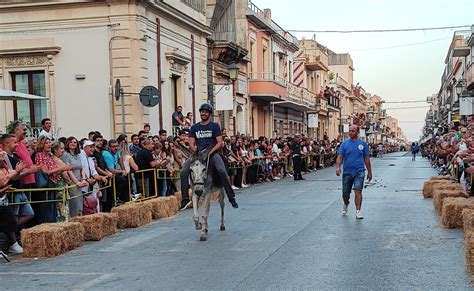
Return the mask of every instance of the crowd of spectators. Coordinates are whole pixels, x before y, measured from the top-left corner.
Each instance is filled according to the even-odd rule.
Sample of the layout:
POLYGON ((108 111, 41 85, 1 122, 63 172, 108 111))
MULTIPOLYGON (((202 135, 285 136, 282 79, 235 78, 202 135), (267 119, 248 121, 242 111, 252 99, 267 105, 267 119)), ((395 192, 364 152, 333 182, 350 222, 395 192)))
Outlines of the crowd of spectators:
MULTIPOLYGON (((16 121, 11 124, 9 132, 0 137, 0 230, 7 232, 10 243, 10 253, 22 253, 22 248, 16 241, 20 229, 42 223, 63 221, 75 216, 109 211, 115 206, 134 200, 138 200, 153 196, 165 196, 173 194, 180 189, 179 173, 181 168, 190 155, 187 143, 192 117, 189 112, 186 119, 179 110, 172 117, 177 119, 171 134, 162 128, 156 135, 152 134, 150 125, 145 124, 142 130, 129 136, 122 134, 115 138, 106 140, 99 131, 91 131, 85 138, 73 137, 56 137, 51 134, 51 120, 47 118, 42 121, 43 129, 37 138, 26 137, 29 131, 25 122, 16 121)), ((287 177, 292 177, 296 180, 304 180, 300 173, 304 173, 331 166, 335 163, 339 140, 314 140, 304 136, 268 138, 262 137, 255 139, 247 135, 228 136, 226 130, 222 129, 224 145, 220 153, 224 159, 233 189, 246 188, 253 184, 271 182, 287 177), (294 168, 295 160, 298 164, 297 174, 294 168)))
POLYGON ((450 175, 461 183, 465 189, 469 191, 471 196, 474 196, 474 187, 471 187, 472 178, 474 173, 474 116, 467 116, 467 118, 458 122, 454 122, 451 127, 440 130, 429 140, 419 145, 419 149, 423 157, 427 157, 430 161, 432 166, 438 170, 440 175, 450 175))

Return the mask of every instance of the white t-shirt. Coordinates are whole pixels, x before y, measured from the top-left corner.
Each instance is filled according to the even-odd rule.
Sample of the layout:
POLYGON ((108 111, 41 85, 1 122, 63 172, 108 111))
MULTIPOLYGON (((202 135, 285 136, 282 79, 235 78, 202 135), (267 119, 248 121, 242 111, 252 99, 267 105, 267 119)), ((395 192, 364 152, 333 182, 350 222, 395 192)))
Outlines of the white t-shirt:
POLYGON ((43 129, 42 129, 39 134, 39 137, 44 136, 50 139, 51 141, 53 137, 51 132, 47 132, 43 129))

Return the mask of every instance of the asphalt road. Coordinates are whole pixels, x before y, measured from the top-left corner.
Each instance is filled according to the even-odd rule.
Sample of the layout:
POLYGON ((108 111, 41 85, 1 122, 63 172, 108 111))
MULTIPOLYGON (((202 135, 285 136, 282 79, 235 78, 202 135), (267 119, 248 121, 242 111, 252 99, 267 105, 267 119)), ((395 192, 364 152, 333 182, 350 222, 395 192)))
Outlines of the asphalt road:
POLYGON ((435 172, 423 158, 413 163, 409 157, 399 153, 373 160, 375 182, 365 189, 363 207, 364 220, 356 220, 353 202, 347 217, 341 215, 341 179, 335 175, 335 168, 325 169, 305 175, 306 181, 285 180, 253 186, 237 193, 240 209, 233 209, 227 203, 226 212, 226 232, 219 231, 219 207, 215 202, 211 207, 208 242, 201 242, 192 222, 191 211, 187 210, 170 219, 156 222, 138 229, 125 230, 100 242, 86 243, 83 247, 56 258, 35 260, 14 258, 12 263, 0 262, 0 288, 20 290, 31 289, 152 290, 276 290, 298 289, 339 290, 458 290, 471 289, 469 275, 465 271, 463 233, 459 230, 447 230, 442 228, 433 208, 432 201, 423 199, 421 193, 422 183, 435 172))

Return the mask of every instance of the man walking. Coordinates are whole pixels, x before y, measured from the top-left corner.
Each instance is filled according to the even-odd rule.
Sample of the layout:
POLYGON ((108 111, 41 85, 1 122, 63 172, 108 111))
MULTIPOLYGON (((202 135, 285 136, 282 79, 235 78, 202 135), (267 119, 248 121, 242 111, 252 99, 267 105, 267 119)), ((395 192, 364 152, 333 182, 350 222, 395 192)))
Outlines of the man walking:
MULTIPOLYGON (((211 104, 205 103, 200 106, 199 110, 201 117, 201 122, 194 124, 191 128, 188 140, 189 144, 189 148, 192 152, 196 152, 196 148, 200 152, 210 147, 208 167, 212 171, 216 171, 227 194, 229 201, 234 208, 238 208, 238 205, 235 199, 235 194, 230 184, 230 181, 223 161, 219 153, 221 150, 223 143, 221 132, 221 130, 218 124, 210 120, 210 116, 213 112, 213 108, 211 104)), ((181 210, 183 210, 190 206, 190 202, 188 193, 189 183, 189 179, 191 159, 188 159, 183 166, 180 174, 182 197, 181 210)))
POLYGON ((294 180, 306 180, 302 177, 301 170, 302 163, 301 158, 301 148, 300 141, 301 143, 300 136, 296 135, 293 140, 290 147, 292 153, 293 169, 294 175, 293 173, 294 180))
POLYGON ((372 176, 372 172, 369 154, 369 149, 366 142, 358 139, 359 129, 358 125, 352 125, 349 129, 349 135, 350 139, 343 142, 339 149, 339 153, 337 159, 337 164, 336 175, 341 176, 341 166, 343 163, 343 190, 343 215, 347 215, 350 198, 350 194, 353 187, 355 194, 356 215, 356 219, 364 219, 361 213, 362 197, 362 191, 364 184, 365 172, 365 168, 367 168, 367 178, 370 183, 372 176))

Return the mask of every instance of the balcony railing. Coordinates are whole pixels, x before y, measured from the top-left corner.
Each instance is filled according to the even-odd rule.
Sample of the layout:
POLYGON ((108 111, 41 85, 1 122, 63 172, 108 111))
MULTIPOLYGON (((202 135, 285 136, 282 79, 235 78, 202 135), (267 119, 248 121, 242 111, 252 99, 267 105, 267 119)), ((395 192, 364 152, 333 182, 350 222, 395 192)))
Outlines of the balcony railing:
POLYGON ((472 86, 471 84, 474 83, 474 69, 473 62, 470 62, 466 69, 465 74, 465 78, 467 82, 467 86, 471 85, 472 86))
POLYGON ((334 96, 330 96, 328 101, 328 105, 331 106, 338 108, 340 108, 340 99, 338 97, 334 96))
POLYGON ((283 86, 285 86, 287 82, 286 81, 284 78, 277 75, 273 73, 263 72, 254 72, 250 74, 250 81, 255 80, 263 80, 274 81, 279 84, 283 86))
POLYGON ((321 111, 328 111, 328 104, 327 100, 321 98, 317 98, 316 102, 316 106, 320 108, 321 111))

